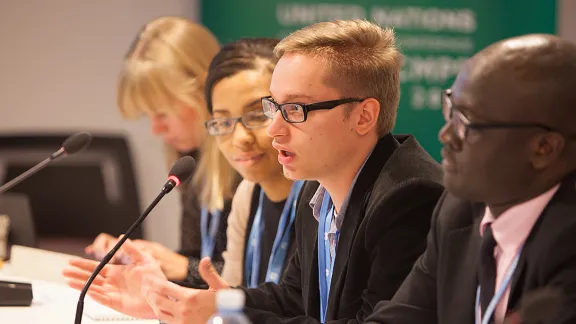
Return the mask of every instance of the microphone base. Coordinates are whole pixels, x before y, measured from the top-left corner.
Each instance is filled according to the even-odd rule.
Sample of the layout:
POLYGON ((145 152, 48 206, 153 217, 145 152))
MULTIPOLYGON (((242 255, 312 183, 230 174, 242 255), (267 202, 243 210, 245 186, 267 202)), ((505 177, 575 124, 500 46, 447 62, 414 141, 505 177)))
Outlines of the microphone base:
POLYGON ((0 281, 0 306, 8 307, 21 306, 29 306, 32 304, 33 296, 32 285, 29 283, 25 283, 6 281, 0 281))

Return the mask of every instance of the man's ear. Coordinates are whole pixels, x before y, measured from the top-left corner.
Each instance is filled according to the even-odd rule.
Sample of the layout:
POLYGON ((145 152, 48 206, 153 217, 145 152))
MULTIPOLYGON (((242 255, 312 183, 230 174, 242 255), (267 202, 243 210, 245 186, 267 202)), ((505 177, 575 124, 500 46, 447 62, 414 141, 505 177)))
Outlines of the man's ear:
POLYGON ((362 101, 356 109, 358 112, 358 121, 356 127, 356 131, 361 135, 365 135, 371 131, 378 126, 378 120, 380 109, 380 104, 375 98, 369 98, 362 101))
POLYGON ((566 144, 564 136, 558 133, 552 132, 548 132, 546 133, 541 133, 531 139, 530 143, 531 161, 533 166, 536 170, 540 170, 544 169, 552 164, 560 158, 566 144))

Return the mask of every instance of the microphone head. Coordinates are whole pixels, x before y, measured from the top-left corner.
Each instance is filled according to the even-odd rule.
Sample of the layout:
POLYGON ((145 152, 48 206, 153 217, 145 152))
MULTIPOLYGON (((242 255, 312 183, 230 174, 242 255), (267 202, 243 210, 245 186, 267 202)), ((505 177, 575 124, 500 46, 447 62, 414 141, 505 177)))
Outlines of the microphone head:
POLYGON ((169 174, 169 178, 173 179, 176 178, 175 182, 178 184, 186 181, 191 178, 196 163, 194 159, 190 156, 184 156, 175 162, 170 170, 169 174))
POLYGON ((80 132, 74 134, 69 137, 63 142, 62 147, 65 153, 69 155, 76 153, 86 148, 90 144, 91 140, 91 134, 84 132, 80 132))
POLYGON ((554 319, 564 302, 563 294, 559 288, 553 287, 544 287, 533 292, 526 294, 521 300, 519 313, 523 321, 528 324, 533 323, 547 323, 554 319))

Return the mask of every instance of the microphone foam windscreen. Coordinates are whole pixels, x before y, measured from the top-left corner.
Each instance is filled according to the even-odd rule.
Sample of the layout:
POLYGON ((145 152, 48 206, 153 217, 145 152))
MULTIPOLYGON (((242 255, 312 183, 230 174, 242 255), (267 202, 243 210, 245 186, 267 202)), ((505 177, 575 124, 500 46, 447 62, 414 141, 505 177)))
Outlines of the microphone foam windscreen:
POLYGON ((63 142, 62 147, 67 154, 73 154, 78 152, 84 149, 90 144, 91 140, 91 134, 84 132, 80 132, 74 134, 69 137, 63 142))
POLYGON ((184 182, 188 180, 192 176, 196 162, 191 156, 184 156, 175 162, 175 163, 170 170, 169 175, 178 178, 180 182, 184 182))

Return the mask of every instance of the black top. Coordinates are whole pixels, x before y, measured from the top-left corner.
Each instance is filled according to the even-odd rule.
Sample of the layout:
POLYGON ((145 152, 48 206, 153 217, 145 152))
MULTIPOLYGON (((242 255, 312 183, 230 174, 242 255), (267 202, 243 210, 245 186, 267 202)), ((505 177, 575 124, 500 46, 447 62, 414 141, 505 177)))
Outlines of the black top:
MULTIPOLYGON (((277 230, 281 216, 286 200, 278 202, 273 202, 264 194, 262 214, 264 222, 264 227, 263 236, 261 240, 261 257, 259 271, 259 284, 264 282, 272 249, 276 236, 277 230)), ((244 256, 247 256, 247 250, 250 234, 255 218, 258 207, 261 189, 257 184, 254 189, 251 201, 250 217, 249 217, 246 229, 244 256)), ((284 269, 294 250, 294 246, 292 243, 294 239, 294 226, 290 233, 290 245, 283 268, 284 269)), ((244 257, 243 264, 243 270, 242 285, 247 286, 245 268, 246 270, 246 257, 244 257)))
MULTIPOLYGON (((201 255, 201 230, 200 226, 201 214, 201 209, 198 197, 199 189, 194 187, 191 180, 182 185, 181 197, 182 201, 181 234, 181 245, 179 253, 189 258, 188 276, 184 281, 200 285, 204 284, 198 272, 198 265, 201 255)), ((226 238, 227 220, 231 207, 231 200, 226 200, 223 213, 222 213, 216 239, 212 261, 216 269, 221 272, 224 262, 222 255, 226 248, 227 236, 226 238)), ((191 155, 197 162, 200 157, 199 151, 193 151, 182 155, 191 155)))
MULTIPOLYGON (((197 191, 192 184, 193 173, 191 179, 182 184, 180 193, 181 195, 182 213, 181 220, 181 233, 180 254, 187 256, 200 256, 201 246, 200 217, 201 208, 198 200, 197 191)), ((190 155, 198 162, 200 155, 199 150, 186 153, 181 153, 180 156, 190 155)))

